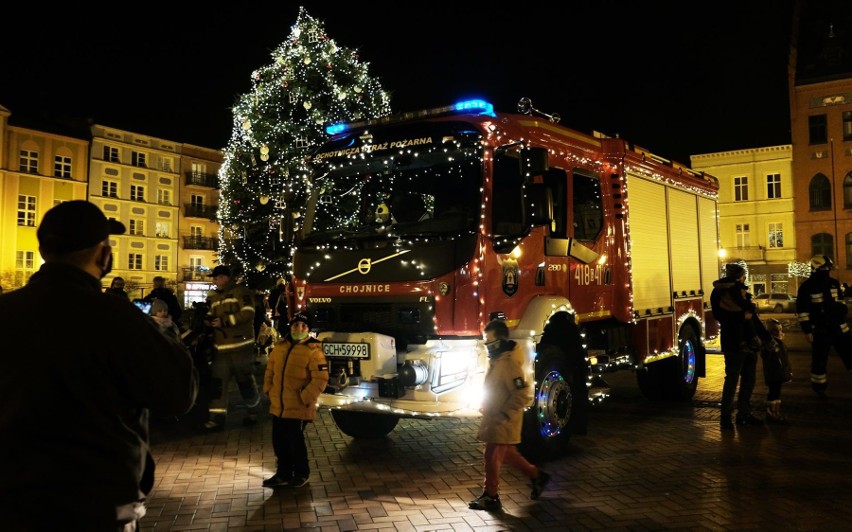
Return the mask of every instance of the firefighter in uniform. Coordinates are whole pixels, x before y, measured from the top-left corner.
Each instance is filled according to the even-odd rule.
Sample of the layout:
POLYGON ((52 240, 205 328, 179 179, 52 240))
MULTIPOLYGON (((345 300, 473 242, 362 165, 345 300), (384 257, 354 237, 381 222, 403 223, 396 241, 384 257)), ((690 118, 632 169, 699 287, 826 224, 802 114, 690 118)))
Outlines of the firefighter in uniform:
POLYGON ((228 411, 228 388, 232 377, 236 380, 240 393, 249 410, 243 424, 250 425, 256 423, 260 397, 254 374, 255 349, 254 322, 255 307, 253 294, 247 287, 237 284, 232 278, 230 269, 225 265, 215 266, 210 275, 217 288, 208 292, 209 313, 204 323, 213 328, 215 349, 211 367, 211 384, 209 410, 209 418, 203 427, 210 430, 221 428, 224 424, 228 411))
POLYGON ((829 351, 833 346, 841 358, 847 370, 852 371, 852 339, 846 319, 847 307, 840 299, 840 283, 829 275, 834 263, 829 256, 817 255, 810 259, 810 265, 813 270, 809 278, 801 284, 797 294, 796 307, 799 323, 807 341, 811 343, 812 359, 810 378, 813 390, 821 397, 825 396, 827 385, 827 364, 829 351))

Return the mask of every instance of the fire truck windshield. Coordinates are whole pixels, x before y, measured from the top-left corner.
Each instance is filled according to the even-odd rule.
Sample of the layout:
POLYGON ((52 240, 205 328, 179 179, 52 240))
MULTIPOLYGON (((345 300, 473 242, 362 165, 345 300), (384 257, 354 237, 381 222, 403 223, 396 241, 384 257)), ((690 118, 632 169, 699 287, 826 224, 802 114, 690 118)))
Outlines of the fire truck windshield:
POLYGON ((352 154, 333 145, 320 154, 304 226, 303 242, 317 244, 368 237, 447 238, 475 231, 481 199, 482 147, 479 141, 444 130, 442 135, 409 127, 395 128, 389 141, 375 139, 352 150, 352 154), (395 143, 408 145, 399 149, 378 149, 395 143))

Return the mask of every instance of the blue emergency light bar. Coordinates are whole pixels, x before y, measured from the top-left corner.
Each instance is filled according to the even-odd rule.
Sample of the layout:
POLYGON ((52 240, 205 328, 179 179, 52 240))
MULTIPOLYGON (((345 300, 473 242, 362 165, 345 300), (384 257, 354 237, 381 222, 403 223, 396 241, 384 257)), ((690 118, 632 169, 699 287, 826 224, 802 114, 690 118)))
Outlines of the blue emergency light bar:
POLYGON ((350 129, 371 125, 386 124, 408 120, 416 118, 423 118, 436 116, 451 113, 480 114, 494 116, 493 104, 480 99, 474 99, 461 101, 449 106, 405 113, 389 117, 385 117, 350 123, 340 123, 327 126, 325 131, 330 135, 335 135, 350 129))

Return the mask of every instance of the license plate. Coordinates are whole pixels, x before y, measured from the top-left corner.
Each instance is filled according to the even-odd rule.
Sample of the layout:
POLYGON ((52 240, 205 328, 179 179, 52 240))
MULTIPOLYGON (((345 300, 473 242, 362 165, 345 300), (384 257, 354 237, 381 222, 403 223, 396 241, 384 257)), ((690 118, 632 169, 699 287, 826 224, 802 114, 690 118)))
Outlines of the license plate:
POLYGON ((369 343, 340 343, 323 341, 323 351, 326 356, 350 358, 367 359, 371 358, 370 357, 369 343))

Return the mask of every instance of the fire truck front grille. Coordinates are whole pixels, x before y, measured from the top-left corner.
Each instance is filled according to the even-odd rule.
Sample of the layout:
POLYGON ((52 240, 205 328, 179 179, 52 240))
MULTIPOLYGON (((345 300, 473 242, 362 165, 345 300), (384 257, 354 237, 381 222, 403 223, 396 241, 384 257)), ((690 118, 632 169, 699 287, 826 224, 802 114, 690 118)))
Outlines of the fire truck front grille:
POLYGON ((435 336, 434 313, 434 306, 432 302, 413 301, 409 302, 354 302, 308 305, 308 311, 313 316, 315 328, 324 331, 357 332, 364 331, 372 331, 392 336, 405 343, 421 343, 435 336))

